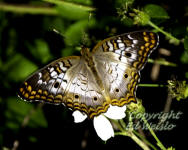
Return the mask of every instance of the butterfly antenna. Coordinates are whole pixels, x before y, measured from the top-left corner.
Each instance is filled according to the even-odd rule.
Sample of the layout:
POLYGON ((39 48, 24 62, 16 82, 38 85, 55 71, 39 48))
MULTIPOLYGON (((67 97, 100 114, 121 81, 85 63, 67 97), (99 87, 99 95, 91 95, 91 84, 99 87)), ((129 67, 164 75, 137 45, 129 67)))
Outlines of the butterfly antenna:
MULTIPOLYGON (((59 35, 65 39, 69 39, 69 38, 56 29, 54 28, 51 30, 56 33, 58 35, 59 35)), ((74 45, 69 43, 68 46, 72 46, 74 45)))
POLYGON ((63 37, 64 35, 61 34, 57 29, 53 28, 52 31, 59 35, 63 37))

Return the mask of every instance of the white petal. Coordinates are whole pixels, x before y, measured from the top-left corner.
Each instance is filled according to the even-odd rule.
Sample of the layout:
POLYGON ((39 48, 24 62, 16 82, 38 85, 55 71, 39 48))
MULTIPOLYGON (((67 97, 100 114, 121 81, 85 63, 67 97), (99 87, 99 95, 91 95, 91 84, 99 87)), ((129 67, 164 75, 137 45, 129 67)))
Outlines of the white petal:
POLYGON ((74 122, 77 123, 83 122, 87 117, 87 115, 83 113, 81 113, 81 112, 77 110, 72 113, 74 114, 72 114, 74 118, 74 122))
POLYGON ((115 106, 110 105, 110 106, 107 111, 108 112, 104 113, 104 115, 111 119, 121 119, 125 117, 125 115, 126 105, 122 106, 123 107, 115 106))
POLYGON ((105 116, 101 115, 100 115, 96 117, 94 117, 93 124, 94 122, 94 127, 96 131, 98 136, 104 141, 108 140, 109 138, 114 137, 114 131, 110 122, 105 116))

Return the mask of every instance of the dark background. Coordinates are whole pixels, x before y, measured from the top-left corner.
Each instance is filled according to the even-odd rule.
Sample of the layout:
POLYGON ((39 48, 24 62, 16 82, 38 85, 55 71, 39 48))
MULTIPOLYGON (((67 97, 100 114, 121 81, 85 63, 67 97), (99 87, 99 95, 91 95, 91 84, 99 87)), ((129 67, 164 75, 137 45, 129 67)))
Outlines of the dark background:
MULTIPOLYGON (((135 142, 128 137, 116 136, 105 143, 97 136, 93 127, 92 120, 87 120, 79 124, 75 124, 72 116, 72 112, 63 106, 56 106, 47 104, 43 105, 36 103, 33 104, 22 101, 17 97, 17 91, 23 80, 33 72, 54 60, 64 56, 73 55, 80 55, 79 51, 81 44, 91 48, 99 41, 111 36, 133 31, 141 30, 145 30, 157 31, 147 24, 143 25, 134 22, 134 18, 130 14, 135 9, 144 10, 148 4, 154 4, 160 6, 167 13, 168 17, 151 17, 151 21, 166 31, 182 41, 180 44, 176 45, 169 43, 169 39, 163 34, 159 32, 160 41, 158 49, 153 52, 150 58, 154 59, 163 58, 167 61, 177 64, 177 67, 173 67, 160 65, 159 74, 155 80, 151 78, 151 74, 154 64, 148 63, 141 72, 141 83, 146 83, 167 84, 167 80, 175 79, 179 81, 187 80, 188 76, 188 70, 187 66, 188 60, 188 52, 183 41, 188 34, 188 4, 186 0, 175 1, 167 0, 150 1, 146 0, 122 0, 114 1, 110 0, 96 1, 87 1, 83 0, 75 1, 69 1, 73 4, 79 4, 88 6, 95 9, 90 18, 88 12, 81 10, 81 14, 76 15, 73 9, 68 7, 62 8, 58 5, 45 2, 22 0, 13 1, 9 0, 5 1, 0 1, 0 146, 3 148, 11 149, 15 147, 14 143, 19 142, 17 149, 69 149, 110 149, 114 148, 119 149, 141 149, 135 142), (37 7, 45 7, 50 9, 57 10, 56 15, 48 14, 32 14, 27 12, 19 13, 15 10, 6 11, 1 6, 9 7, 8 3, 15 6, 39 8, 37 7), (167 49, 172 54, 169 56, 161 55, 159 49, 167 49), (124 7, 129 1, 128 10, 124 7), (53 31, 53 29, 59 30, 60 34, 53 31), (126 11, 121 16, 118 12, 126 11), (24 118, 29 120, 24 124, 24 118)), ((183 112, 179 120, 171 119, 168 121, 177 127, 169 131, 156 131, 157 136, 166 147, 172 146, 177 149, 181 149, 181 146, 186 146, 186 141, 184 135, 187 130, 187 100, 182 99, 178 101, 173 97, 171 107, 174 112, 183 112)), ((163 111, 169 94, 166 87, 161 88, 157 87, 138 87, 136 96, 142 100, 147 113, 157 113, 163 111)), ((149 141, 155 144, 155 141, 148 131, 144 131, 146 136, 149 141)))

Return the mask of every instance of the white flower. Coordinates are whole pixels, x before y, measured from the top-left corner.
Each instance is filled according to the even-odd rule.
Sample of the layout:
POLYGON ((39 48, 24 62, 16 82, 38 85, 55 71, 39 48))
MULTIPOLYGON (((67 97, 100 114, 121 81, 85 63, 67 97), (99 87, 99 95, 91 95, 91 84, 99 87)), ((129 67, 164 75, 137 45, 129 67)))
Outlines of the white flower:
POLYGON ((72 114, 74 118, 74 122, 77 123, 83 122, 87 117, 87 115, 83 113, 81 113, 81 112, 77 110, 72 113, 74 114, 72 114))
MULTIPOLYGON (((126 105, 125 105, 122 107, 114 106, 110 105, 110 106, 107 111, 107 112, 95 117, 94 117, 93 121, 94 127, 98 136, 104 141, 107 141, 109 138, 114 137, 114 131, 112 126, 110 122, 107 118, 107 117, 111 119, 121 119, 125 117, 125 115, 126 105)), ((87 118, 87 115, 77 110, 73 112, 74 121, 75 123, 79 123, 83 121, 87 118)))

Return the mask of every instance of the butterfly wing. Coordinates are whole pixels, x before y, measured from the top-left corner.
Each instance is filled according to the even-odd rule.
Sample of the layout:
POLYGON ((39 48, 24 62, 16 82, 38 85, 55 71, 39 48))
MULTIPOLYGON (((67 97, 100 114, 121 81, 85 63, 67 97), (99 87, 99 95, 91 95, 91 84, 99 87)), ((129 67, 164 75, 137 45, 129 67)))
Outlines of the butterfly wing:
POLYGON ((27 101, 41 101, 55 103, 59 103, 61 102, 57 96, 60 92, 62 94, 64 93, 69 81, 72 76, 72 75, 67 73, 68 69, 74 70, 73 68, 79 64, 80 58, 81 57, 75 56, 69 56, 71 57, 62 58, 53 62, 36 72, 26 79, 24 83, 21 86, 18 93, 19 97, 27 101))
POLYGON ((157 46, 158 40, 157 35, 151 32, 133 32, 135 33, 125 34, 107 39, 99 43, 93 50, 91 55, 92 59, 91 60, 84 57, 73 56, 62 58, 51 63, 30 76, 23 84, 20 88, 18 93, 21 98, 27 101, 39 101, 56 104, 64 104, 74 110, 79 110, 86 113, 91 118, 102 113, 107 111, 109 104, 121 106, 132 101, 135 101, 135 94, 136 85, 139 79, 139 71, 144 65, 151 51, 157 46), (87 64, 88 62, 92 64, 92 70, 87 64), (101 87, 104 87, 105 91, 101 90, 101 87), (101 86, 100 81, 102 81, 102 86, 101 86), (110 97, 110 103, 108 102, 110 97))
POLYGON ((157 47, 158 43, 158 37, 156 33, 150 32, 133 32, 131 33, 123 34, 118 36, 112 37, 104 40, 97 45, 95 47, 92 52, 96 63, 97 69, 100 75, 107 90, 111 99, 111 104, 113 105, 122 106, 130 102, 136 102, 135 93, 137 85, 139 81, 140 75, 140 71, 144 66, 149 56, 153 50, 157 47))
POLYGON ((18 93, 19 97, 27 101, 33 102, 37 101, 55 104, 65 104, 69 108, 75 110, 81 110, 79 111, 84 112, 91 118, 94 116, 106 111, 109 106, 107 103, 105 98, 101 92, 91 71, 87 67, 84 60, 80 57, 76 56, 69 56, 71 57, 62 58, 51 63, 45 67, 41 69, 29 77, 21 86, 18 93))
POLYGON ((112 53, 116 54, 117 57, 119 57, 119 61, 122 62, 139 70, 141 70, 144 66, 147 61, 147 60, 151 53, 158 45, 159 40, 158 35, 152 32, 148 32, 144 31, 146 32, 137 32, 127 33, 117 36, 112 37, 104 40, 96 45, 93 50, 94 55, 100 55, 104 53, 104 55, 111 55, 112 53))

